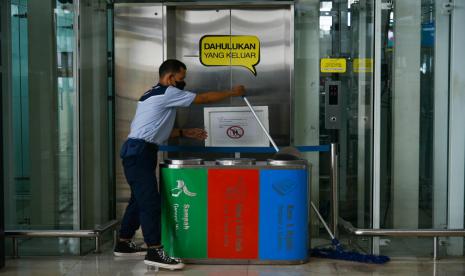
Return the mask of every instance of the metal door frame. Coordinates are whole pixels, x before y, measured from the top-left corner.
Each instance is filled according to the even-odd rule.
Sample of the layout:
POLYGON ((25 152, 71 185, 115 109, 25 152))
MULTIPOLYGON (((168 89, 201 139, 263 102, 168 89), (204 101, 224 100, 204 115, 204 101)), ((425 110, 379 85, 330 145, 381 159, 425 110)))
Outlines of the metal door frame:
MULTIPOLYGON (((0 107, 3 111, 3 99, 4 91, 7 91, 9 80, 10 70, 5 70, 5 68, 9 68, 9 61, 7 53, 9 49, 8 45, 9 39, 9 24, 10 4, 8 0, 0 3, 0 43, 1 47, 0 58, 1 59, 0 68, 0 107)), ((0 122, 0 185, 0 268, 4 267, 5 263, 5 237, 4 233, 5 227, 5 218, 4 211, 5 213, 4 189, 4 159, 3 143, 4 141, 3 121, 4 116, 2 115, 0 122)))
POLYGON ((165 2, 161 4, 164 6, 189 6, 201 8, 216 8, 220 7, 225 8, 236 7, 240 6, 250 8, 256 6, 261 8, 264 7, 273 7, 290 6, 294 6, 294 1, 233 1, 198 1, 194 2, 165 2))
MULTIPOLYGON (((465 70, 465 53, 462 46, 465 45, 465 32, 462 30, 465 25, 465 3, 462 1, 451 1, 453 4, 451 12, 450 36, 449 93, 449 110, 448 171, 448 200, 447 227, 451 229, 458 228, 464 228, 464 224, 465 160, 465 129, 463 125, 463 109, 465 106, 465 77, 463 73, 465 70)), ((463 255, 464 251, 463 243, 463 238, 454 238, 454 240, 449 242, 448 253, 452 255, 463 255)))

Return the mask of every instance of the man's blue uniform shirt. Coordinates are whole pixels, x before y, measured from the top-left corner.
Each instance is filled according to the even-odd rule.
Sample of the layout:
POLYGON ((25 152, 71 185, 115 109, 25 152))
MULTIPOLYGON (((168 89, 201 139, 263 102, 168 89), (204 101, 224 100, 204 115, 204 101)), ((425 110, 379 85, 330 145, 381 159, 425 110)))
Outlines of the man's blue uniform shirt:
POLYGON ((186 107, 191 105, 195 98, 196 94, 188 91, 181 90, 172 86, 163 86, 158 84, 146 92, 139 100, 134 118, 131 124, 131 129, 128 138, 137 139, 142 139, 147 142, 159 145, 164 144, 169 138, 174 125, 177 107, 186 107))

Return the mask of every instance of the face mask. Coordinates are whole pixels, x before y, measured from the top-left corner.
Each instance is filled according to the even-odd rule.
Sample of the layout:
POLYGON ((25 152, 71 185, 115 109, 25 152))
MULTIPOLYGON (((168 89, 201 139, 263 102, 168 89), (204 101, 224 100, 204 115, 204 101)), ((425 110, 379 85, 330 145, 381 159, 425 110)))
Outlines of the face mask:
POLYGON ((184 81, 175 81, 176 83, 175 87, 181 90, 183 90, 186 84, 184 81))

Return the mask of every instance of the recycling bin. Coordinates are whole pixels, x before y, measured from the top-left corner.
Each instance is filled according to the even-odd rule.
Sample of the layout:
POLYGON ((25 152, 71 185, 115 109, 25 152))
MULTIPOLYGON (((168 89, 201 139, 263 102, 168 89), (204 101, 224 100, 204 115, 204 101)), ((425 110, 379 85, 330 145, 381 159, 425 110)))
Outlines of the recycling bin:
POLYGON ((309 236, 308 235, 308 201, 309 203, 307 163, 303 160, 269 160, 267 167, 260 169, 260 184, 259 235, 259 259, 264 260, 279 260, 294 261, 305 260, 308 255, 309 236), (298 169, 299 165, 305 167, 305 169, 298 169))
POLYGON ((258 211, 259 203, 258 199, 259 191, 259 171, 257 166, 252 166, 255 160, 236 159, 238 160, 217 160, 218 166, 209 168, 208 175, 208 257, 214 259, 258 259, 258 211))
POLYGON ((204 160, 198 159, 184 159, 182 160, 165 160, 165 164, 161 166, 161 185, 160 189, 162 198, 162 242, 169 253, 178 257, 183 258, 203 259, 207 258, 207 168, 202 165, 204 160))
POLYGON ((309 174, 308 165, 305 160, 290 160, 286 161, 272 160, 257 162, 253 159, 243 158, 223 158, 215 161, 191 160, 166 160, 161 166, 161 189, 163 198, 162 209, 162 241, 169 253, 173 256, 182 258, 188 263, 283 263, 287 264, 308 262, 308 215, 309 189, 308 184, 309 174))

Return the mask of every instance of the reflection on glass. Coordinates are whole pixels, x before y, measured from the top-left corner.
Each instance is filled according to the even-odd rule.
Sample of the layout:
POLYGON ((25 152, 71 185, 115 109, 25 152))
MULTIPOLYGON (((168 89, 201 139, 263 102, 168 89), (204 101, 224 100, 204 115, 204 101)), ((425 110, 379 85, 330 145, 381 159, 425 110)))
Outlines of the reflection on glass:
POLYGON ((59 174, 58 179, 58 210, 61 224, 65 227, 72 228, 75 216, 77 212, 74 194, 76 190, 74 185, 75 165, 74 150, 75 138, 74 140, 76 100, 74 85, 73 70, 73 54, 75 50, 75 42, 73 25, 74 21, 74 14, 73 5, 62 1, 57 1, 57 5, 55 10, 56 20, 57 61, 58 101, 58 154, 57 152, 59 174))
POLYGON ((9 147, 13 152, 12 177, 11 182, 7 180, 6 185, 13 185, 8 189, 14 197, 6 197, 7 214, 6 228, 18 228, 28 227, 31 223, 31 213, 30 202, 31 198, 30 179, 29 138, 29 102, 28 67, 28 43, 27 20, 27 2, 17 0, 12 2, 11 7, 11 51, 12 58, 11 64, 12 68, 11 72, 12 78, 11 84, 12 90, 11 105, 12 115, 11 113, 12 126, 11 139, 15 143, 9 147))
MULTIPOLYGON (((311 120, 300 122, 297 115, 295 124, 308 126, 305 131, 314 135, 317 129, 316 141, 307 138, 303 143, 327 144, 334 142, 340 144, 339 216, 359 228, 369 228, 371 224, 371 165, 372 117, 373 57, 372 50, 373 40, 372 31, 374 11, 372 1, 318 1, 314 3, 299 1, 296 7, 295 43, 296 47, 295 73, 296 77, 296 114, 305 114, 316 117, 317 125, 311 120), (345 60, 347 65, 345 72, 322 73, 319 65, 322 58, 336 58, 345 60), (332 127, 325 125, 330 108, 338 113, 339 126, 332 127), (336 94, 326 90, 334 89, 336 84, 338 89, 336 94), (316 114, 306 110, 316 110, 316 114), (302 105, 306 100, 306 107, 302 105)), ((326 221, 330 222, 331 206, 330 202, 331 198, 329 180, 329 162, 327 154, 320 154, 318 159, 308 159, 319 170, 311 172, 320 176, 316 181, 312 177, 312 200, 319 200, 319 208, 326 221), (314 189, 315 185, 319 185, 318 189, 314 189)), ((361 241, 359 245, 368 250, 368 243, 361 241)), ((312 229, 315 238, 319 229, 312 229)), ((296 137, 302 134, 296 129, 296 137)), ((328 236, 323 231, 321 237, 328 236)))
MULTIPOLYGON (((6 229, 75 229, 79 224, 76 198, 77 194, 75 155, 75 116, 76 112, 73 64, 73 54, 75 50, 74 25, 74 12, 72 4, 63 4, 58 1, 54 4, 31 0, 11 0, 11 95, 5 95, 7 108, 2 111, 2 116, 8 120, 5 140, 6 146, 5 154, 14 161, 7 166, 5 203, 6 207, 6 229), (55 25, 53 29, 48 27, 52 21, 55 25)), ((56 238, 23 240, 20 245, 22 254, 30 254, 39 255, 60 252, 64 254, 77 252, 77 241, 73 239, 56 238)))
MULTIPOLYGON (((430 3, 421 5, 422 14, 421 21, 418 17, 418 22, 417 29, 409 29, 395 26, 395 22, 405 18, 397 18, 393 10, 389 14, 389 23, 384 35, 386 48, 383 64, 384 71, 382 75, 384 85, 383 90, 384 126, 382 126, 382 136, 387 137, 392 137, 396 135, 393 131, 393 124, 396 124, 395 109, 396 99, 403 96, 398 93, 394 94, 392 83, 395 77, 396 70, 400 72, 402 64, 395 64, 395 58, 404 58, 401 56, 396 57, 391 49, 395 46, 396 37, 408 35, 410 31, 419 32, 421 35, 421 43, 418 43, 418 47, 415 51, 418 55, 418 63, 412 66, 417 74, 418 87, 420 92, 419 97, 413 100, 418 101, 419 108, 416 112, 419 119, 416 125, 409 125, 410 128, 417 128, 419 131, 419 136, 413 137, 420 146, 419 155, 416 159, 419 164, 419 172, 410 172, 419 178, 419 199, 418 203, 420 208, 419 217, 413 219, 418 220, 420 228, 428 228, 432 227, 432 174, 433 170, 432 145, 432 130, 434 115, 433 89, 434 58, 434 12, 433 7, 430 3)), ((385 199, 387 200, 383 213, 385 214, 381 222, 382 226, 387 228, 392 227, 394 222, 391 204, 393 204, 390 194, 385 199)), ((396 145, 391 140, 383 145, 386 149, 383 158, 384 162, 394 162, 393 149, 396 145)), ((384 166, 386 175, 385 179, 392 179, 393 168, 387 164, 384 166)), ((392 180, 385 183, 387 190, 392 190, 392 180)), ((416 26, 411 23, 408 27, 416 26)), ((398 52, 399 55, 403 54, 398 52)))
MULTIPOLYGON (((371 130, 372 72, 372 44, 373 40, 370 29, 373 22, 373 13, 372 6, 368 2, 355 2, 348 6, 333 2, 329 10, 330 2, 322 2, 320 13, 320 58, 340 58, 345 59, 348 65, 345 73, 320 73, 321 103, 331 103, 330 91, 326 91, 327 88, 331 89, 332 85, 324 85, 328 83, 339 82, 341 91, 338 99, 340 127, 332 128, 326 127, 325 120, 321 120, 320 144, 326 144, 336 141, 340 146, 340 162, 339 207, 340 217, 359 227, 369 227, 370 201, 367 192, 370 188, 371 162, 371 130), (330 12, 330 16, 325 15, 330 12)), ((320 208, 329 208, 329 194, 323 193, 321 199, 320 208)), ((325 115, 327 111, 323 108, 320 112, 325 115)))
MULTIPOLYGON (((442 162, 433 158, 434 119, 436 115, 434 111, 434 61, 435 49, 434 45, 435 29, 435 1, 395 1, 394 6, 391 10, 383 10, 382 21, 382 38, 383 42, 382 69, 381 154, 381 210, 380 224, 382 228, 433 228, 434 195, 433 176, 435 162, 442 162)), ((390 246, 382 247, 383 253, 393 255, 404 255, 428 256, 432 250, 431 243, 424 240, 392 238, 390 246)))

